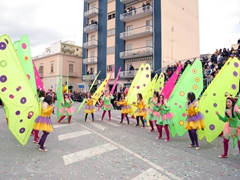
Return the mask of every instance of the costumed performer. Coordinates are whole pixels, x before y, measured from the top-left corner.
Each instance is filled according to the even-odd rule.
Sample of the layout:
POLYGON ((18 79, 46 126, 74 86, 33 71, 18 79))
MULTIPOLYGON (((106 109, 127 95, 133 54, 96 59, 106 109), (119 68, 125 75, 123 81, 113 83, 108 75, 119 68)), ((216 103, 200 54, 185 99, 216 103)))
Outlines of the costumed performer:
MULTIPOLYGON (((46 92, 43 90, 41 90, 38 92, 39 98, 38 100, 40 104, 42 104, 44 99, 46 95, 46 92)), ((34 136, 33 144, 34 143, 38 143, 39 135, 38 137, 39 132, 40 131, 36 130, 33 129, 32 133, 34 136)))
POLYGON ((141 93, 138 93, 137 96, 137 103, 133 102, 133 104, 132 105, 137 107, 137 110, 135 112, 137 124, 133 126, 139 126, 139 120, 140 118, 143 126, 142 127, 143 129, 145 126, 144 120, 146 117, 147 112, 145 106, 146 106, 141 93))
POLYGON ((89 91, 86 95, 86 105, 84 110, 86 114, 85 115, 85 122, 86 122, 88 114, 91 114, 92 118, 93 123, 94 121, 94 113, 96 110, 94 105, 93 107, 93 103, 94 99, 91 97, 91 93, 89 91))
POLYGON ((239 120, 240 115, 240 111, 237 106, 236 103, 235 99, 229 96, 226 100, 226 105, 225 116, 221 116, 218 111, 216 113, 221 121, 225 122, 224 134, 223 141, 224 153, 221 155, 217 157, 222 158, 227 158, 228 154, 228 148, 229 148, 228 144, 230 139, 231 139, 236 142, 238 142, 239 154, 240 152, 240 118, 239 120))
POLYGON ((192 144, 191 144, 188 146, 189 148, 196 147, 196 150, 199 150, 200 148, 198 143, 198 139, 197 130, 204 130, 204 126, 203 116, 201 112, 199 110, 198 101, 197 101, 194 93, 193 92, 189 92, 187 95, 187 101, 188 99, 187 108, 187 118, 185 127, 188 131, 189 136, 192 144))
POLYGON ((73 103, 72 99, 70 98, 68 94, 64 94, 64 99, 62 103, 61 104, 62 108, 59 111, 61 115, 60 119, 59 119, 58 123, 59 125, 61 121, 67 116, 68 116, 68 122, 70 125, 72 116, 75 112, 75 109, 72 107, 73 103))
POLYGON ((113 95, 108 93, 110 92, 107 90, 106 89, 102 98, 103 104, 101 108, 102 108, 103 112, 101 120, 102 122, 106 113, 106 111, 108 111, 109 121, 111 121, 111 110, 112 110, 114 109, 112 103, 111 104, 111 99, 114 99, 113 95))
POLYGON ((127 120, 127 124, 125 125, 129 125, 129 119, 128 114, 131 114, 132 113, 132 109, 130 105, 129 105, 125 96, 125 93, 121 93, 121 96, 120 101, 115 101, 117 104, 117 106, 121 106, 121 121, 118 123, 122 123, 125 116, 127 120))
POLYGON ((44 98, 44 99, 42 103, 41 109, 41 113, 39 117, 35 120, 34 129, 34 130, 41 131, 39 130, 43 131, 43 135, 42 135, 40 140, 38 144, 39 144, 39 151, 44 151, 44 152, 48 151, 45 147, 44 145, 47 137, 49 134, 49 133, 53 131, 52 124, 50 117, 52 113, 52 111, 54 107, 52 105, 51 107, 52 101, 52 96, 48 95, 44 98))
POLYGON ((157 108, 158 106, 160 113, 160 115, 156 122, 159 135, 156 139, 160 139, 162 136, 162 128, 164 127, 166 135, 166 139, 165 142, 166 142, 170 141, 170 137, 169 124, 173 123, 173 115, 174 114, 170 113, 170 108, 168 104, 163 95, 159 95, 158 100, 157 108))
POLYGON ((149 132, 153 132, 154 130, 154 126, 156 125, 156 121, 159 117, 159 115, 160 115, 157 107, 156 106, 158 103, 158 96, 159 96, 158 92, 155 91, 153 95, 153 97, 149 98, 148 102, 149 106, 148 111, 148 119, 151 127, 151 131, 150 129, 149 132))

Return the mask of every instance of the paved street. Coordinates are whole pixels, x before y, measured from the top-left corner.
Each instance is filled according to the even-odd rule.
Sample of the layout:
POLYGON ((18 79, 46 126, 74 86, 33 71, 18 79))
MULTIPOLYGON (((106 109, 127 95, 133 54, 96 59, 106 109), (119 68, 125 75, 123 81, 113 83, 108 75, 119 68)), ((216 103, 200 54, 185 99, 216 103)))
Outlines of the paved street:
MULTIPOLYGON (((157 132, 148 133, 149 128, 134 127, 135 120, 131 118, 131 125, 119 124, 120 118, 120 111, 112 111, 112 122, 107 121, 108 117, 106 112, 105 122, 100 122, 101 115, 101 111, 95 113, 95 122, 91 122, 91 116, 88 117, 88 121, 84 123, 84 113, 82 109, 79 114, 74 116, 71 125, 67 124, 67 120, 63 120, 61 125, 57 125, 57 119, 56 115, 52 115, 52 120, 54 124, 54 130, 48 137, 46 143, 49 152, 39 152, 37 145, 33 143, 33 137, 30 137, 28 144, 22 147, 9 132, 3 112, 3 108, 0 108, 0 139, 1 143, 0 150, 0 179, 7 180, 29 179, 40 180, 101 180, 157 180, 181 179, 186 180, 190 179, 199 180, 205 179, 206 180, 240 180, 240 156, 237 149, 229 148, 229 158, 225 159, 220 159, 216 157, 223 152, 222 141, 222 137, 220 137, 212 143, 208 143, 204 140, 200 141, 200 150, 191 149, 187 147, 190 141, 187 135, 183 137, 175 137, 169 142, 164 142, 165 134, 163 130, 163 140, 156 140, 157 132)), ((73 104, 77 108, 79 103, 73 104)))

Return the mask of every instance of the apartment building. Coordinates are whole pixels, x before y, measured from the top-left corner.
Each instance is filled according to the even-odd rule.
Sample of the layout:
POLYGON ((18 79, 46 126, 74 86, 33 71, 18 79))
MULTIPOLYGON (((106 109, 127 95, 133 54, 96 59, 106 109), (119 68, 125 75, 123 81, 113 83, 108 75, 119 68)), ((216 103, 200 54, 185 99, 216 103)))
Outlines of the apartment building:
POLYGON ((83 81, 89 81, 93 80, 96 73, 101 70, 101 73, 98 79, 103 80, 111 71, 115 64, 116 69, 113 78, 114 79, 120 66, 122 70, 120 77, 121 84, 130 84, 136 73, 139 66, 143 63, 149 63, 154 71, 158 70, 173 62, 180 60, 197 57, 200 55, 199 38, 198 0, 84 0, 83 58, 83 64, 82 68, 83 77, 83 81))
POLYGON ((67 75, 69 78, 69 88, 73 90, 79 91, 82 90, 84 83, 82 83, 82 47, 74 44, 76 43, 72 41, 67 41, 63 42, 59 41, 58 42, 52 43, 50 47, 46 48, 44 53, 41 55, 34 57, 33 58, 35 64, 44 85, 45 89, 51 89, 56 92, 60 76, 62 76, 63 85, 67 80, 67 75))

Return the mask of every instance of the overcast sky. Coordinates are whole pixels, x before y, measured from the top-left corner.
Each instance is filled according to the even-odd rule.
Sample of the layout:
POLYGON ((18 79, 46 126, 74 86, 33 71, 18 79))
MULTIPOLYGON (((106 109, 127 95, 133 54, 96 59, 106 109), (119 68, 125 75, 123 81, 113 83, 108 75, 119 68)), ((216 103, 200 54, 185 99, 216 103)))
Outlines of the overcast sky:
MULTIPOLYGON (((82 43, 83 0, 43 0, 39 1, 27 0, 0 0, 0 9, 1 13, 0 22, 0 34, 9 34, 13 41, 19 40, 21 36, 25 34, 29 36, 30 41, 32 48, 32 54, 33 56, 41 54, 45 48, 55 41, 64 40, 75 40, 80 46, 82 43)), ((199 0, 200 33, 200 50, 201 54, 206 53, 213 53, 216 48, 230 47, 231 44, 235 44, 240 37, 240 13, 239 9, 240 5, 240 0, 199 0)))

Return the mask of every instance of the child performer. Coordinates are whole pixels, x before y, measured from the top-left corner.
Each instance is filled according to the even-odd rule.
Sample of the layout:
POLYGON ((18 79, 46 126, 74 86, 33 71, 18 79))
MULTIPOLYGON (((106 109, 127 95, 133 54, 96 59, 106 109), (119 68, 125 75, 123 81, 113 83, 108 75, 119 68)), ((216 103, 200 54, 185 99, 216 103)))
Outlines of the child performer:
POLYGON ((130 105, 129 106, 124 93, 121 93, 121 101, 114 101, 117 102, 117 106, 122 106, 121 111, 121 119, 120 123, 122 123, 125 116, 127 120, 127 124, 125 125, 129 125, 129 119, 128 114, 131 114, 132 113, 132 109, 130 105))
POLYGON ((168 125, 172 123, 173 123, 172 117, 173 119, 173 115, 174 114, 170 113, 170 108, 166 101, 167 100, 165 100, 163 95, 159 95, 158 100, 159 103, 157 105, 159 108, 160 112, 160 116, 157 121, 157 127, 159 135, 160 136, 155 139, 160 139, 162 136, 162 128, 164 127, 166 134, 167 137, 165 141, 166 142, 170 141, 170 134, 168 125))
POLYGON ((142 129, 143 127, 144 129, 145 125, 144 120, 146 116, 147 110, 146 112, 145 103, 144 101, 141 93, 138 93, 137 96, 137 105, 135 102, 132 104, 138 108, 135 113, 136 115, 137 124, 133 126, 138 126, 139 124, 139 120, 140 118, 143 125, 142 129))
POLYGON ((191 148, 196 146, 196 150, 199 150, 198 138, 197 134, 197 130, 204 129, 203 115, 202 114, 199 110, 198 105, 198 101, 197 101, 194 93, 193 92, 189 92, 187 95, 188 105, 187 112, 187 116, 186 125, 185 127, 188 131, 189 136, 192 144, 191 144, 187 147, 191 148))
POLYGON ((88 114, 91 114, 92 118, 93 123, 94 121, 94 113, 96 110, 94 106, 93 105, 93 100, 95 100, 91 97, 91 93, 89 91, 86 96, 86 105, 84 110, 86 114, 85 115, 85 122, 86 122, 88 114))
POLYGON ((150 132, 153 132, 154 130, 154 125, 156 125, 156 121, 159 117, 159 112, 157 110, 159 109, 156 109, 156 104, 158 104, 158 96, 159 96, 158 92, 155 91, 152 98, 149 98, 149 100, 148 104, 150 105, 148 109, 148 117, 151 128, 152 129, 148 131, 150 132))
MULTIPOLYGON (((41 105, 46 95, 45 91, 41 90, 38 92, 39 97, 38 101, 39 101, 40 104, 41 102, 41 105)), ((37 130, 33 130, 32 133, 34 136, 33 144, 34 143, 38 143, 39 135, 38 137, 39 131, 37 130)))
POLYGON ((59 111, 62 116, 61 117, 58 122, 59 125, 61 121, 67 116, 68 116, 68 122, 70 125, 72 116, 74 114, 75 110, 76 109, 72 108, 73 101, 71 99, 68 94, 64 94, 64 101, 61 103, 62 107, 59 111))
POLYGON ((103 112, 101 120, 102 122, 106 113, 106 111, 108 111, 109 121, 111 121, 111 110, 112 110, 114 109, 112 103, 111 104, 111 99, 114 99, 113 95, 108 93, 110 92, 107 90, 106 89, 102 98, 103 104, 102 108, 103 112))
POLYGON ((48 95, 44 98, 44 99, 42 103, 41 112, 40 116, 35 120, 35 122, 34 129, 38 131, 41 130, 43 131, 43 134, 38 144, 40 145, 39 151, 43 151, 45 152, 49 150, 45 149, 44 144, 49 133, 53 131, 52 124, 50 118, 52 111, 54 107, 51 106, 52 102, 52 96, 48 95))
POLYGON ((216 114, 218 115, 219 119, 226 123, 225 125, 224 132, 223 144, 224 146, 224 153, 221 155, 217 157, 221 158, 227 158, 228 154, 228 144, 230 139, 233 139, 233 141, 238 141, 239 154, 240 152, 240 123, 239 117, 240 111, 237 106, 236 103, 236 102, 231 96, 227 97, 226 104, 225 116, 221 116, 217 111, 216 114))

